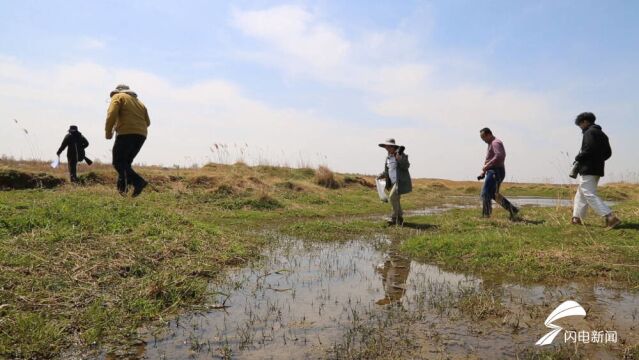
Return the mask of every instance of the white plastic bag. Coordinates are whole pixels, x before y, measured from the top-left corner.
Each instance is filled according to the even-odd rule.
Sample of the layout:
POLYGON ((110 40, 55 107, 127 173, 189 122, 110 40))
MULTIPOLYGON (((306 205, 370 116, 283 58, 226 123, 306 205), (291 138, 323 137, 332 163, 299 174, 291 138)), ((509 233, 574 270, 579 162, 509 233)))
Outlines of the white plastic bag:
POLYGON ((51 162, 50 166, 55 169, 56 168, 58 167, 60 162, 60 158, 59 157, 55 159, 51 162))
POLYGON ((378 194, 381 201, 384 202, 388 202, 388 198, 385 192, 386 182, 386 180, 384 179, 378 179, 376 180, 377 190, 378 194))

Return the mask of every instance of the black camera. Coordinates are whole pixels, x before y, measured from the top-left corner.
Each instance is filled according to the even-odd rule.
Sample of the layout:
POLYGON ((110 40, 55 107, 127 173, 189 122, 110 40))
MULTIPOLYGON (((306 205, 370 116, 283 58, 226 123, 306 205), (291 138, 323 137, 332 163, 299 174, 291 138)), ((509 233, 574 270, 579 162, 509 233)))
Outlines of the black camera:
POLYGON ((578 175, 579 169, 579 162, 577 161, 576 160, 573 164, 573 166, 569 174, 570 177, 574 179, 576 179, 578 175))
POLYGON ((480 181, 478 180, 483 180, 485 178, 485 174, 481 174, 483 175, 477 176, 477 180, 480 181))

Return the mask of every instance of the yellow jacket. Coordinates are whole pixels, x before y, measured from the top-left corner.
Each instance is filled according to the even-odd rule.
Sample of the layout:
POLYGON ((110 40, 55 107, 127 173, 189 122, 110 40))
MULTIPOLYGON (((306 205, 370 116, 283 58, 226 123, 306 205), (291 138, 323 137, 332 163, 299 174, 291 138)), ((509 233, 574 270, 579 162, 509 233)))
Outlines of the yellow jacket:
POLYGON ((105 128, 107 140, 112 138, 114 129, 118 135, 133 134, 137 134, 147 136, 147 127, 150 126, 150 121, 146 107, 142 102, 132 95, 123 92, 115 94, 111 97, 111 102, 107 112, 106 126, 105 128))

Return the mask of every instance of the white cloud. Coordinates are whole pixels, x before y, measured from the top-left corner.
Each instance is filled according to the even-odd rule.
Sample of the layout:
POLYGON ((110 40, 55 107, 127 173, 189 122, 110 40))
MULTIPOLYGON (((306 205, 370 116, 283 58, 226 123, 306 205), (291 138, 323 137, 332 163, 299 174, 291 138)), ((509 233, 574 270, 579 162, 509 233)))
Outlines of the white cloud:
POLYGON ((304 66, 310 66, 316 71, 322 71, 339 66, 347 58, 352 45, 340 35, 337 30, 328 24, 317 22, 312 14, 302 8, 293 6, 278 6, 267 10, 249 11, 233 11, 234 24, 246 34, 260 39, 280 49, 282 56, 290 57, 304 66))
POLYGON ((106 48, 106 42, 102 40, 95 38, 86 36, 80 39, 79 45, 82 49, 89 50, 102 50, 106 48))
MULTIPOLYGON (((462 124, 478 118, 494 118, 494 113, 499 113, 498 117, 516 120, 536 116, 537 122, 541 118, 540 113, 548 113, 549 104, 543 95, 512 89, 495 88, 479 84, 447 81, 446 68, 426 60, 415 51, 416 43, 411 34, 395 29, 364 33, 356 39, 349 39, 337 28, 324 21, 320 16, 298 6, 282 6, 263 10, 233 11, 234 25, 247 35, 263 41, 268 46, 267 50, 261 49, 255 59, 269 59, 268 64, 279 68, 286 72, 301 73, 316 81, 344 86, 367 94, 371 104, 370 110, 379 115, 419 120, 428 123, 434 120, 440 123, 462 124), (317 33, 325 33, 331 36, 318 36, 317 33)), ((464 68, 468 68, 467 61, 462 61, 464 68)))
MULTIPOLYGON (((449 127, 432 131, 419 125, 409 126, 393 123, 373 128, 341 123, 299 109, 274 107, 247 97, 236 84, 213 79, 186 86, 178 86, 155 74, 132 69, 110 69, 94 63, 79 63, 48 68, 31 68, 12 60, 2 59, 0 63, 0 116, 7 130, 0 134, 0 153, 29 157, 33 151, 40 158, 52 158, 68 126, 76 123, 91 142, 88 154, 108 162, 111 142, 104 140, 104 121, 109 92, 116 83, 127 83, 138 93, 149 109, 152 122, 147 143, 138 158, 139 162, 184 165, 218 159, 208 150, 213 143, 248 144, 246 162, 264 160, 296 166, 300 163, 318 164, 323 161, 336 170, 347 172, 378 173, 381 169, 384 153, 375 144, 391 135, 405 145, 412 156, 412 172, 417 176, 461 178, 471 178, 481 161, 485 147, 476 136, 476 128, 463 132, 449 127), (20 131, 21 126, 29 130, 28 142, 20 131), (19 119, 19 127, 11 123, 13 118, 19 119), (7 70, 16 70, 9 78, 7 70)), ((523 142, 514 145, 514 139, 521 137, 514 133, 508 135, 507 147, 517 157, 530 150, 523 142)), ((526 178, 531 172, 515 173, 518 179, 526 178)), ((546 161, 542 155, 531 163, 546 161)))
POLYGON ((248 144, 245 161, 252 162, 263 160, 296 166, 301 163, 316 165, 322 161, 341 171, 377 172, 378 167, 370 159, 371 150, 377 155, 375 145, 389 130, 369 130, 355 128, 320 117, 303 110, 288 108, 277 108, 244 96, 240 87, 226 81, 212 79, 185 86, 178 86, 155 74, 133 69, 110 69, 94 63, 79 63, 48 68, 28 67, 16 61, 3 58, 0 63, 0 116, 7 130, 0 134, 0 153, 29 158, 32 153, 43 159, 52 158, 69 125, 76 124, 92 143, 87 153, 106 162, 110 160, 109 150, 112 143, 104 139, 104 122, 109 92, 117 83, 127 83, 136 91, 149 110, 152 124, 149 130, 149 138, 138 159, 139 162, 188 165, 218 159, 208 150, 213 143, 236 144, 248 144), (344 149, 355 147, 349 157, 344 156, 344 149), (28 143, 22 131, 22 127, 29 130, 28 143), (354 140, 353 133, 358 133, 362 136, 354 140), (19 125, 12 124, 14 118, 19 120, 19 125))
MULTIPOLYGON (((385 133, 411 143, 414 155, 417 151, 420 157, 412 159, 422 164, 414 171, 425 176, 442 176, 469 179, 482 160, 484 148, 477 135, 479 128, 490 125, 504 140, 509 152, 509 173, 514 179, 545 181, 550 178, 563 181, 570 165, 566 152, 574 154, 579 145, 580 135, 570 123, 574 110, 564 93, 538 92, 465 81, 463 74, 476 72, 485 66, 463 58, 441 59, 430 58, 418 50, 417 40, 406 26, 387 30, 371 30, 350 38, 338 27, 328 22, 318 14, 299 6, 280 6, 262 10, 233 11, 233 24, 244 34, 262 42, 266 46, 258 50, 252 59, 277 68, 286 74, 305 77, 311 80, 352 89, 365 95, 371 112, 392 120, 396 128, 385 133), (410 120, 410 127, 404 126, 404 120, 410 120), (446 164, 441 164, 441 159, 447 159, 446 164)), ((617 157, 610 168, 619 172, 619 164, 624 162, 617 157)))

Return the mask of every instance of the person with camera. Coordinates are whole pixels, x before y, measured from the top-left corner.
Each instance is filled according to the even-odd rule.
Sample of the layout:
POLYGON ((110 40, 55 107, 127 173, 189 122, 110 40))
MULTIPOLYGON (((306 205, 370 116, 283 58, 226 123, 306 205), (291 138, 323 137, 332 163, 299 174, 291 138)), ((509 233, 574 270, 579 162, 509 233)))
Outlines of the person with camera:
POLYGON ((494 200, 510 213, 510 220, 515 220, 519 211, 519 209, 503 196, 499 192, 500 186, 505 178, 505 160, 506 154, 504 146, 501 140, 495 137, 489 128, 484 128, 480 130, 480 138, 488 144, 487 153, 481 174, 476 179, 485 181, 481 191, 482 207, 482 217, 489 218, 492 213, 492 200, 494 200))
POLYGON ((408 193, 412 191, 412 182, 409 171, 410 164, 408 160, 408 155, 404 153, 404 146, 400 146, 396 144, 395 139, 386 139, 385 143, 380 143, 379 146, 387 150, 387 156, 385 162, 384 172, 377 179, 385 179, 386 183, 386 190, 389 190, 389 198, 392 208, 391 220, 387 223, 390 225, 403 225, 403 214, 400 202, 400 196, 408 193))
POLYGON ((608 138, 600 126, 595 124, 596 118, 594 114, 590 112, 585 112, 578 115, 575 120, 575 124, 581 129, 583 134, 582 143, 580 151, 576 157, 572 176, 579 175, 577 191, 574 200, 573 216, 571 222, 572 224, 577 225, 582 224, 582 220, 585 216, 589 206, 599 215, 603 217, 607 228, 613 228, 617 226, 621 223, 620 219, 615 216, 611 210, 601 199, 597 194, 597 188, 600 178, 604 176, 604 169, 605 161, 611 157, 612 153, 608 138))

